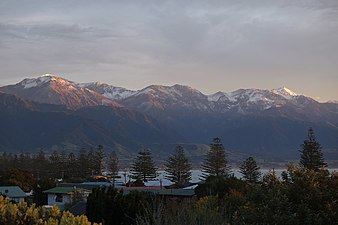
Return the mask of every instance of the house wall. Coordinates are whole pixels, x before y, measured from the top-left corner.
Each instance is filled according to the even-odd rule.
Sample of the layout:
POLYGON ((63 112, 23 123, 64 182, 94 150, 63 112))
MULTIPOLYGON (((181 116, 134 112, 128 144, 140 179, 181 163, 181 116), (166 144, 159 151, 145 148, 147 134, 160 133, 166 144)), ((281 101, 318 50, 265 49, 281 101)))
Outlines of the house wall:
POLYGON ((19 198, 21 197, 17 198, 11 197, 9 199, 14 201, 18 203, 21 202, 25 201, 24 200, 24 198, 19 198))
POLYGON ((56 201, 56 200, 58 196, 55 194, 48 194, 48 205, 53 205, 62 206, 68 203, 71 203, 71 196, 69 195, 63 194, 62 197, 62 201, 60 202, 56 201))

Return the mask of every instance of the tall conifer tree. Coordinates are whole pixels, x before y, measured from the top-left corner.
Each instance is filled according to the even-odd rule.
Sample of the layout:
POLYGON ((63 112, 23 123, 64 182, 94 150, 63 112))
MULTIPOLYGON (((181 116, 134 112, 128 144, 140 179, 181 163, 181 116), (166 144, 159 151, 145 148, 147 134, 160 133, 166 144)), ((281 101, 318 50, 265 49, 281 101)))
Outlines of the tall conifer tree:
POLYGON ((260 168, 259 166, 258 168, 256 161, 252 158, 254 157, 250 157, 246 159, 240 167, 240 172, 243 176, 244 180, 245 180, 251 183, 256 183, 258 182, 261 175, 260 168))
POLYGON ((178 145, 179 146, 176 146, 175 152, 169 157, 165 165, 166 166, 165 170, 167 174, 166 176, 170 181, 174 182, 179 185, 184 185, 182 184, 190 183, 189 182, 191 178, 191 173, 190 171, 192 167, 187 158, 185 155, 184 150, 182 146, 178 145))
POLYGON ((135 178, 143 180, 143 182, 146 182, 149 178, 153 178, 157 177, 155 164, 152 158, 151 152, 147 149, 143 149, 145 150, 140 151, 134 162, 132 166, 132 173, 135 178))
POLYGON ((203 173, 202 178, 206 178, 209 176, 226 176, 229 174, 230 170, 230 166, 228 166, 227 155, 224 148, 223 144, 221 142, 221 138, 217 137, 213 139, 213 143, 210 144, 210 148, 208 152, 207 153, 205 160, 202 166, 202 171, 203 173))
POLYGON ((108 160, 109 160, 107 164, 108 166, 108 170, 110 173, 110 175, 113 180, 113 184, 115 185, 115 178, 117 177, 119 170, 118 163, 118 159, 117 155, 115 151, 113 151, 110 155, 108 160))
POLYGON ((318 171, 320 168, 328 166, 327 165, 324 160, 321 146, 316 140, 316 138, 313 129, 310 127, 308 131, 307 139, 305 140, 301 146, 300 154, 301 152, 300 166, 311 170, 318 171))

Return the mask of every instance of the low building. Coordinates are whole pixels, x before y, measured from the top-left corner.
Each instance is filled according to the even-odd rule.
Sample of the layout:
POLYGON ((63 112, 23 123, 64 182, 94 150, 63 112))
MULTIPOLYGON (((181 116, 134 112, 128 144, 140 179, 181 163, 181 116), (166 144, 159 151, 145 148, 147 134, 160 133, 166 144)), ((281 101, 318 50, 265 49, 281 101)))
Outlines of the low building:
POLYGON ((62 183, 58 184, 58 187, 75 187, 79 189, 93 190, 94 188, 101 187, 105 187, 107 188, 113 185, 112 183, 108 182, 85 182, 81 183, 62 183))
POLYGON ((59 207, 61 209, 63 209, 66 204, 72 204, 74 200, 75 201, 85 201, 91 192, 90 190, 73 187, 57 187, 44 191, 44 193, 48 194, 48 205, 55 205, 59 207))
POLYGON ((1 195, 5 196, 11 200, 16 202, 18 203, 24 201, 27 196, 27 194, 18 186, 0 186, 0 195, 1 195))
POLYGON ((156 197, 157 204, 158 203, 163 203, 167 204, 172 202, 175 203, 190 203, 195 200, 195 195, 196 197, 195 190, 193 189, 165 189, 151 188, 143 187, 141 188, 125 188, 121 190, 123 190, 123 194, 126 195, 130 193, 132 191, 136 191, 145 192, 156 197))

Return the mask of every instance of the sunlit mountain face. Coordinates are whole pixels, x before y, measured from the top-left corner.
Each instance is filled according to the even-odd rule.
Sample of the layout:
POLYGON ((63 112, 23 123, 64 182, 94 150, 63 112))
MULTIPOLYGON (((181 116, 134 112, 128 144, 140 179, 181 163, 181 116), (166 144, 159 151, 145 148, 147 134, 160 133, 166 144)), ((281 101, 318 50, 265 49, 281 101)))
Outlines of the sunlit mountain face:
POLYGON ((41 103, 55 104, 60 105, 64 105, 70 109, 76 109, 87 106, 105 105, 109 105, 119 107, 119 104, 105 97, 100 94, 89 89, 83 88, 79 86, 75 83, 54 75, 47 74, 36 78, 30 79, 26 79, 14 85, 5 86, 0 89, 7 93, 14 94, 28 100, 35 101, 41 103))
MULTIPOLYGON (((2 97, 0 107, 2 115, 2 124, 6 124, 6 130, 3 125, 0 134, 8 140, 13 140, 17 129, 29 132, 35 136, 17 142, 24 146, 28 142, 31 150, 40 147, 42 142, 46 147, 57 146, 64 142, 76 148, 83 146, 105 145, 110 149, 117 149, 125 154, 131 154, 146 146, 153 149, 159 156, 169 154, 176 143, 189 144, 189 154, 197 156, 204 154, 199 146, 208 144, 213 137, 218 136, 222 138, 225 147, 235 154, 249 154, 277 158, 298 158, 298 150, 310 126, 314 128, 327 156, 333 158, 338 156, 338 104, 333 102, 327 103, 322 103, 284 87, 269 90, 253 89, 241 89, 231 92, 224 92, 220 91, 211 95, 206 95, 191 87, 177 84, 172 86, 152 85, 137 91, 98 82, 86 83, 77 83, 58 76, 48 74, 35 78, 25 79, 17 84, 0 87, 2 97), (46 125, 49 119, 54 121, 52 127, 46 125), (41 122, 38 118, 44 118, 45 122, 41 122), (10 114, 15 109, 18 113, 10 114), (52 129, 55 135, 50 135, 52 129)), ((1 141, 0 150, 5 147, 9 149, 18 150, 18 146, 12 142, 1 141)))

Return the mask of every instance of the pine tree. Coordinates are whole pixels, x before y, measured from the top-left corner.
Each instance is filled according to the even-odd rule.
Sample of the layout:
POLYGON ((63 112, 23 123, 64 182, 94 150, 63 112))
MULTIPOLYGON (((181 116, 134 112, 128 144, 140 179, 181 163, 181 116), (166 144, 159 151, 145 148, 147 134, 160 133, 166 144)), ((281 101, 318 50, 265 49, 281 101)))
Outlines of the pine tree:
POLYGON ((104 154, 104 149, 103 145, 97 145, 99 146, 95 149, 94 156, 93 160, 94 172, 96 175, 102 175, 102 173, 104 169, 104 154))
POLYGON ((168 159, 165 165, 166 167, 165 171, 167 172, 166 178, 173 182, 174 182, 179 185, 184 185, 182 184, 190 183, 189 182, 191 178, 191 173, 190 171, 192 167, 187 158, 185 155, 184 150, 182 146, 178 145, 175 150, 174 154, 171 155, 168 159))
POLYGON ((311 170, 318 171, 320 168, 328 166, 327 165, 324 161, 323 154, 321 150, 322 148, 321 146, 316 140, 313 129, 310 127, 308 131, 307 139, 305 140, 301 146, 300 154, 301 152, 300 166, 311 170))
POLYGON ((210 144, 210 148, 208 152, 207 153, 206 158, 202 166, 202 171, 203 173, 202 178, 206 178, 209 176, 227 176, 230 170, 230 167, 226 164, 228 164, 227 157, 225 150, 220 138, 217 137, 213 139, 213 143, 210 144))
POLYGON ((114 151, 110 154, 109 159, 109 160, 107 164, 108 164, 108 169, 112 178, 113 178, 113 184, 115 184, 115 178, 117 177, 119 169, 118 164, 118 158, 115 151, 114 151))
POLYGON ((157 176, 156 171, 155 164, 152 158, 151 153, 149 150, 145 149, 141 151, 140 151, 132 166, 132 171, 131 169, 133 176, 137 179, 142 179, 144 183, 145 182, 150 178, 154 178, 157 176))
POLYGON ((259 166, 258 168, 256 161, 252 158, 254 157, 250 157, 246 159, 240 167, 240 172, 243 176, 244 180, 245 180, 251 183, 257 183, 261 175, 260 168, 259 166))
POLYGON ((71 151, 68 155, 66 174, 71 177, 76 177, 76 175, 77 175, 75 170, 74 169, 74 164, 75 166, 77 162, 75 154, 72 152, 71 151))
POLYGON ((84 178, 90 176, 92 168, 91 169, 90 161, 88 155, 88 154, 85 148, 81 148, 79 152, 76 160, 77 162, 77 167, 74 167, 78 170, 76 172, 78 177, 84 178))
POLYGON ((33 169, 35 169, 35 174, 38 180, 45 177, 48 177, 48 174, 47 170, 49 169, 49 162, 47 158, 46 157, 45 151, 44 150, 42 146, 40 150, 34 158, 33 169))
POLYGON ((56 178, 58 178, 60 174, 59 167, 60 162, 60 158, 58 153, 55 149, 50 156, 49 158, 50 164, 50 173, 49 173, 51 177, 56 178))

